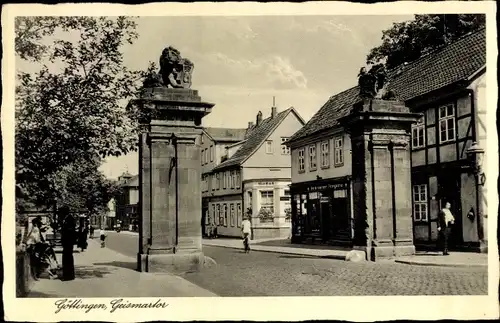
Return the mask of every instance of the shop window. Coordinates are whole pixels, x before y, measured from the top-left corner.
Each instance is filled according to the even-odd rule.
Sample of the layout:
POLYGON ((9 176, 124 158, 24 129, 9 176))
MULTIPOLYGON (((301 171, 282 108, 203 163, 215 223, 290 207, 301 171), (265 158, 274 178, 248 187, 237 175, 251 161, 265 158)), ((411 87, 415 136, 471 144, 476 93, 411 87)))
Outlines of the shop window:
POLYGON ((231 203, 230 208, 230 221, 231 227, 234 227, 235 225, 235 207, 233 203, 231 203))
POLYGON ((221 219, 221 215, 220 204, 217 204, 216 222, 217 225, 220 225, 222 223, 221 219))
POLYGON ((423 118, 417 123, 418 124, 412 125, 412 148, 420 148, 424 146, 425 140, 425 126, 423 118))
POLYGON ((303 172, 305 171, 305 167, 304 148, 298 150, 298 167, 299 172, 303 172))
POLYGON ((324 168, 328 168, 329 166, 329 145, 329 141, 325 141, 321 143, 321 167, 324 168))
POLYGON ((237 210, 236 208, 237 216, 236 214, 237 218, 237 227, 241 227, 242 219, 242 214, 241 203, 237 203, 237 210))
POLYGON ((455 120, 454 105, 450 104, 445 106, 441 106, 439 109, 439 135, 441 143, 454 140, 455 138, 455 120))
POLYGON ((266 151, 267 154, 271 154, 273 153, 272 148, 272 142, 271 140, 267 140, 265 143, 266 151))
POLYGON ((316 145, 312 145, 310 146, 309 147, 309 168, 312 172, 313 171, 317 169, 317 162, 316 149, 316 145))
POLYGON ((334 162, 336 167, 342 166, 344 162, 343 149, 343 138, 341 137, 336 137, 334 140, 334 162))
POLYGON ((286 143, 289 138, 287 137, 281 137, 281 154, 284 155, 290 155, 290 147, 287 146, 286 143))
POLYGON ((223 224, 226 228, 228 224, 228 207, 226 203, 224 205, 224 213, 223 224))
POLYGON ((427 185, 424 184, 420 185, 414 185, 413 188, 414 217, 415 221, 428 221, 427 197, 427 185))
POLYGON ((216 214, 216 208, 215 204, 212 204, 212 216, 210 218, 211 221, 208 223, 211 224, 215 222, 216 214))
POLYGON ((273 221, 274 213, 274 195, 272 190, 267 190, 269 191, 261 191, 261 207, 259 213, 259 217, 261 222, 271 222, 273 221))

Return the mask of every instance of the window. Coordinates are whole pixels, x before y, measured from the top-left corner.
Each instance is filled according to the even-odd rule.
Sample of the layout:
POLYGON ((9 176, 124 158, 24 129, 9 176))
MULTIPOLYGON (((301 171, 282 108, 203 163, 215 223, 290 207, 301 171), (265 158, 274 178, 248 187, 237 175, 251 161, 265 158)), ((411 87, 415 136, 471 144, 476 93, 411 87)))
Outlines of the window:
POLYGON ((214 158, 214 147, 212 144, 210 147, 210 162, 213 162, 214 158))
POLYGON ((220 188, 220 173, 217 173, 216 176, 216 189, 219 190, 220 188))
POLYGON ((304 148, 298 150, 298 164, 299 172, 301 172, 305 171, 305 167, 304 152, 304 148))
POLYGON ((284 155, 289 155, 290 153, 290 148, 285 144, 289 138, 285 137, 281 137, 281 154, 284 155))
POLYGON ((236 175, 236 184, 235 184, 237 189, 241 188, 240 187, 241 180, 240 175, 240 171, 235 171, 236 175))
POLYGON ((272 142, 271 140, 267 140, 265 143, 266 148, 264 149, 266 149, 266 153, 268 154, 272 154, 273 153, 272 148, 272 142))
POLYGON ((231 203, 230 208, 230 223, 233 228, 235 225, 235 208, 234 203, 231 203))
POLYGON ((236 176, 236 171, 231 171, 231 188, 233 189, 235 188, 236 176))
POLYGON ((216 176, 212 174, 212 190, 215 190, 216 184, 216 176))
POLYGON ((315 145, 311 145, 310 147, 309 145, 309 169, 312 170, 316 170, 317 164, 316 151, 316 147, 315 145))
POLYGON ((227 227, 228 213, 228 208, 226 203, 222 206, 224 206, 224 212, 223 225, 227 227))
POLYGON ((428 221, 427 198, 427 187, 424 183, 423 185, 414 185, 413 188, 414 215, 415 221, 428 221))
POLYGON ((424 121, 425 120, 421 119, 414 125, 412 125, 412 148, 419 148, 424 146, 425 138, 425 126, 424 121))
POLYGON ((261 207, 262 209, 266 209, 272 213, 274 213, 274 195, 272 190, 267 190, 269 191, 261 191, 261 207))
POLYGON ((222 224, 221 217, 221 215, 220 204, 217 204, 216 222, 217 226, 218 225, 222 224))
POLYGON ((237 227, 241 227, 242 220, 242 216, 241 203, 237 203, 237 227))
POLYGON ((321 167, 325 168, 329 167, 329 141, 325 141, 321 143, 321 167))
POLYGON ((223 189, 226 189, 227 185, 227 172, 224 172, 223 175, 223 189))
POLYGON ((334 160, 335 166, 342 166, 344 162, 343 149, 343 139, 342 137, 338 137, 334 139, 334 160))
POLYGON ((455 128, 454 107, 453 103, 439 108, 439 126, 440 142, 445 142, 450 141, 455 139, 455 128))

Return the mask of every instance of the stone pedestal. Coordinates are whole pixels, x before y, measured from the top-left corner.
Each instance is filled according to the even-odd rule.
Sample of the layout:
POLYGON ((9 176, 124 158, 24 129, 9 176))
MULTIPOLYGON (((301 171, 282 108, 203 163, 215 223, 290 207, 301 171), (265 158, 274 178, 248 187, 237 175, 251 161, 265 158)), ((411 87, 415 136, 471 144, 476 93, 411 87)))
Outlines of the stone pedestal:
POLYGON ((138 270, 149 272, 180 272, 198 270, 204 265, 204 256, 202 252, 201 211, 201 176, 200 149, 196 141, 201 133, 201 118, 211 112, 213 104, 202 102, 196 90, 186 89, 172 89, 164 87, 145 88, 139 100, 131 102, 141 113, 141 128, 139 148, 139 208, 140 212, 139 235, 138 270))
POLYGON ((352 167, 354 222, 354 243, 355 249, 365 251, 369 260, 414 254, 412 210, 411 165, 411 124, 416 122, 421 115, 412 113, 401 102, 372 99, 363 101, 355 106, 353 113, 341 119, 344 126, 351 135, 352 151, 352 167))

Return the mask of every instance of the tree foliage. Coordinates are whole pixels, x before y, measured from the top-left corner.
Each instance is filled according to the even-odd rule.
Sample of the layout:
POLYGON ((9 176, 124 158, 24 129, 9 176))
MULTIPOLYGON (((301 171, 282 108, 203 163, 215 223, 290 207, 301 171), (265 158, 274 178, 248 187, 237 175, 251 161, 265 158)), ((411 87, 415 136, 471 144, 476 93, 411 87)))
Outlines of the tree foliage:
MULTIPOLYGON (((136 121, 123 104, 136 94, 142 83, 144 73, 127 69, 123 63, 122 47, 126 44, 132 44, 137 37, 135 20, 125 17, 18 17, 15 23, 16 30, 15 43, 16 53, 20 58, 36 62, 42 68, 34 73, 18 72, 16 91, 16 167, 17 194, 22 197, 28 197, 40 204, 64 203, 73 194, 92 195, 97 205, 103 205, 99 199, 106 198, 111 188, 98 171, 98 166, 104 157, 125 154, 137 148, 136 121), (93 196, 90 191, 78 186, 93 183, 97 195, 93 196)), ((78 200, 73 207, 81 207, 82 201, 78 200)))
POLYGON ((394 23, 392 27, 383 31, 382 44, 372 49, 367 56, 367 64, 371 65, 384 62, 388 70, 396 67, 401 64, 411 62, 428 53, 436 49, 446 45, 464 35, 477 30, 485 26, 485 15, 481 14, 427 14, 425 15, 415 15, 415 20, 398 23, 394 23))

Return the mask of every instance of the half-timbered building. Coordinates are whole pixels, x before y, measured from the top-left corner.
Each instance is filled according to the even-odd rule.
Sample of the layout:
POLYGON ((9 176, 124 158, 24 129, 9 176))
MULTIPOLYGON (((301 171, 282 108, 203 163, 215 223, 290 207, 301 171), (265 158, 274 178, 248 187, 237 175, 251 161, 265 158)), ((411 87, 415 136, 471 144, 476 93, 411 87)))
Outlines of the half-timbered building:
MULTIPOLYGON (((445 201, 449 201, 456 218, 451 237, 453 246, 485 251, 486 225, 485 189, 481 189, 484 179, 477 177, 467 153, 475 141, 481 148, 486 146, 485 118, 486 114, 486 43, 485 30, 481 29, 414 61, 388 72, 388 88, 414 112, 421 113, 422 117, 411 129, 411 160, 406 161, 411 165, 413 234, 414 243, 418 247, 435 246, 438 235, 437 216, 445 201)), ((293 241, 302 242, 319 240, 325 243, 351 245, 353 236, 352 193, 352 165, 350 136, 341 126, 339 119, 352 113, 353 106, 361 101, 358 85, 331 97, 309 122, 288 140, 292 153, 292 227, 293 241)))

